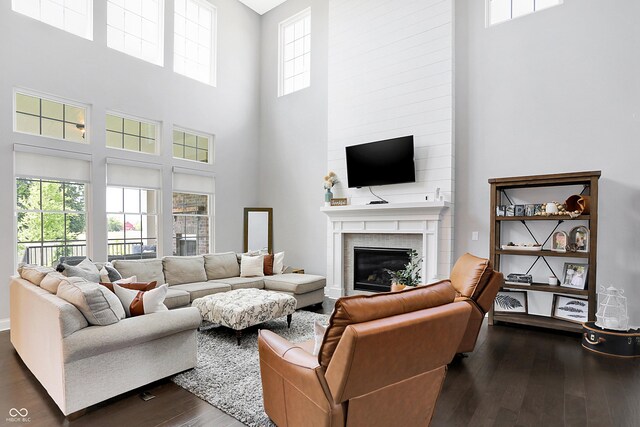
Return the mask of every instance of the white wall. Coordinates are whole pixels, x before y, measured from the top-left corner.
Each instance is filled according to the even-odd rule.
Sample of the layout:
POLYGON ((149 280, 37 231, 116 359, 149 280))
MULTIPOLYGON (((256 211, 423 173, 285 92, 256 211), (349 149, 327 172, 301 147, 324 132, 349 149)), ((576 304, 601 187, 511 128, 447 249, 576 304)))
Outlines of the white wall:
POLYGON ((307 273, 326 275, 326 216, 319 211, 324 202, 323 179, 326 173, 327 145, 327 24, 328 4, 327 0, 289 0, 263 16, 261 41, 262 61, 260 137, 260 177, 259 182, 261 206, 273 208, 274 251, 285 251, 285 264, 296 267, 304 268, 307 273), (308 7, 311 7, 311 87, 281 97, 277 97, 278 67, 278 24, 308 7))
MULTIPOLYGON (((416 165, 416 183, 374 187, 373 191, 390 202, 424 201, 427 194, 434 198, 436 188, 440 188, 448 201, 454 202, 453 161, 453 0, 374 0, 365 2, 354 0, 330 0, 329 33, 328 160, 329 168, 335 171, 341 180, 335 191, 337 197, 349 197, 351 205, 365 204, 374 199, 367 188, 347 189, 345 146, 414 134, 416 165)), ((440 276, 447 276, 451 264, 453 233, 453 207, 443 215, 438 271, 440 276)))
MULTIPOLYGON (((0 1, 0 56, 3 60, 0 76, 0 180, 5 191, 0 194, 0 275, 5 278, 0 283, 0 319, 9 318, 8 278, 15 273, 14 257, 15 235, 13 224, 13 143, 20 143, 50 147, 93 154, 92 176, 95 183, 105 183, 105 157, 116 157, 163 164, 162 233, 164 238, 163 255, 171 254, 171 169, 173 165, 214 172, 216 176, 215 221, 215 245, 218 250, 242 250, 242 207, 256 204, 258 200, 257 180, 259 124, 260 16, 235 0, 211 0, 218 9, 218 80, 215 88, 173 73, 172 69, 173 25, 173 1, 167 0, 165 4, 165 67, 159 67, 107 48, 106 43, 106 2, 94 1, 94 42, 88 41, 11 11, 11 1, 0 1), (14 87, 27 88, 91 104, 91 146, 54 140, 12 132, 12 91, 14 87), (105 110, 115 110, 163 122, 162 155, 155 157, 105 148, 105 110), (171 158, 172 124, 215 135, 215 166, 205 165, 171 158)), ((103 185, 92 185, 91 209, 92 257, 98 261, 106 258, 105 190, 103 185)))
POLYGON ((637 233, 640 216, 640 169, 636 164, 640 154, 640 104, 640 58, 636 53, 640 45, 639 2, 617 2, 565 0, 563 5, 485 29, 484 2, 476 0, 457 0, 456 5, 456 229, 455 252, 457 257, 467 251, 483 256, 489 256, 489 178, 494 177, 592 170, 601 170, 598 260, 598 284, 625 288, 633 325, 640 325, 640 264, 640 240, 637 233), (480 241, 471 241, 471 231, 480 231, 480 241))

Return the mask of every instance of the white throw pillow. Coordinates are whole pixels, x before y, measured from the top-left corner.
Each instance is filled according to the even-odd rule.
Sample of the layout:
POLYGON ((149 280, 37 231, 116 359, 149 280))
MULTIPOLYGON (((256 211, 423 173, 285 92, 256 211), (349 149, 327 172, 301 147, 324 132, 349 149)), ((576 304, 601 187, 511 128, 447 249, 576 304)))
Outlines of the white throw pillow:
POLYGON ((99 271, 100 277, 100 282, 105 283, 111 283, 111 281, 109 277, 109 274, 106 268, 106 267, 103 266, 101 270, 99 271))
POLYGON ((119 284, 138 283, 137 276, 135 275, 127 278, 123 278, 112 283, 119 284))
POLYGON ((274 255, 273 272, 274 275, 278 274, 282 274, 284 267, 284 252, 279 252, 274 255))
POLYGON ((168 285, 166 284, 151 290, 145 292, 141 291, 126 289, 114 283, 113 287, 116 295, 122 304, 127 317, 133 317, 156 312, 167 311, 168 309, 163 303, 168 290, 168 285))
POLYGON ((249 256, 243 255, 241 259, 240 274, 241 277, 260 277, 264 276, 263 263, 263 256, 249 256))

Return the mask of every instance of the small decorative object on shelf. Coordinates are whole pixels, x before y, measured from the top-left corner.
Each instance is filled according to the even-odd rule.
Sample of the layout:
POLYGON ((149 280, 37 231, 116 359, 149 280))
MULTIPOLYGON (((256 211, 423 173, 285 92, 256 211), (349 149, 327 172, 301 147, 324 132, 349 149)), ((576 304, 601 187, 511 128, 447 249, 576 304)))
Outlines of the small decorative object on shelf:
POLYGON ((531 251, 540 251, 542 250, 542 246, 538 244, 530 243, 524 243, 516 244, 510 241, 507 245, 503 245, 500 247, 504 250, 508 250, 531 251))
POLYGON ((333 206, 347 206, 348 204, 348 199, 346 198, 332 198, 330 201, 330 205, 333 206))
POLYGON ((525 216, 529 216, 528 217, 536 215, 535 214, 535 204, 529 204, 525 205, 525 216))
POLYGON ((498 205, 496 209, 496 216, 501 217, 507 216, 506 215, 506 206, 504 205, 498 205))
POLYGON ((567 211, 578 215, 583 214, 590 214, 590 197, 587 195, 572 195, 564 203, 567 211))
POLYGON ((525 206, 523 205, 515 205, 514 212, 514 216, 525 216, 525 206))
POLYGON ((516 215, 515 214, 515 206, 513 205, 507 205, 506 207, 505 216, 509 216, 508 217, 516 215))
POLYGON ((558 252, 567 252, 567 246, 569 239, 567 233, 563 231, 560 231, 553 233, 551 250, 558 252))
POLYGON ((551 214, 551 215, 560 213, 559 212, 559 210, 557 206, 556 202, 550 202, 546 204, 545 211, 547 214, 551 214))
POLYGON ((598 293, 598 298, 599 302, 595 325, 601 328, 606 329, 624 331, 628 330, 627 298, 623 296, 624 290, 619 290, 612 286, 607 288, 601 286, 598 293))
POLYGON ((556 286, 560 283, 559 282, 558 278, 554 276, 550 276, 548 280, 549 285, 552 286, 556 286))
POLYGON ((404 269, 395 271, 388 269, 384 269, 391 277, 392 287, 392 291, 401 290, 406 286, 415 287, 420 283, 420 274, 422 259, 416 250, 412 250, 408 252, 409 256, 409 263, 405 264, 404 269))
POLYGON ((333 171, 329 171, 327 175, 324 178, 324 189, 326 190, 325 195, 325 206, 330 206, 333 198, 333 194, 331 190, 339 181, 338 177, 333 171))
POLYGON ((576 323, 585 323, 588 319, 588 300, 560 295, 554 295, 552 317, 576 323))
POLYGON ((494 311, 497 312, 522 313, 527 314, 527 293, 524 291, 499 291, 494 302, 494 311))
POLYGON ((586 286, 587 282, 587 275, 589 266, 585 263, 564 263, 563 278, 561 286, 570 288, 583 290, 586 286))
POLYGON ((505 283, 506 284, 507 284, 530 285, 533 281, 532 276, 528 274, 512 273, 508 275, 507 275, 505 283))
POLYGON ((569 241, 571 245, 575 245, 575 252, 588 252, 589 250, 588 244, 589 240, 589 229, 583 226, 579 226, 572 229, 569 234, 569 241))

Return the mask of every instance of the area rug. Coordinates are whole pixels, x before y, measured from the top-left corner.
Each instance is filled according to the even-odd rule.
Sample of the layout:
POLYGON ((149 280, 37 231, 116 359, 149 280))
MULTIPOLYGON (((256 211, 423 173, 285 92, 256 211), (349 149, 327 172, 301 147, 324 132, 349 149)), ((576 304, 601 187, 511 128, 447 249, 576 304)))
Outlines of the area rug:
POLYGON ((300 310, 294 313, 291 328, 287 328, 286 318, 275 319, 244 331, 240 346, 237 345, 235 332, 229 328, 217 327, 197 333, 198 345, 198 360, 196 368, 172 377, 173 382, 249 426, 274 426, 264 412, 260 376, 257 337, 258 329, 268 329, 293 342, 301 342, 313 338, 313 324, 316 319, 321 319, 325 324, 329 316, 300 310))

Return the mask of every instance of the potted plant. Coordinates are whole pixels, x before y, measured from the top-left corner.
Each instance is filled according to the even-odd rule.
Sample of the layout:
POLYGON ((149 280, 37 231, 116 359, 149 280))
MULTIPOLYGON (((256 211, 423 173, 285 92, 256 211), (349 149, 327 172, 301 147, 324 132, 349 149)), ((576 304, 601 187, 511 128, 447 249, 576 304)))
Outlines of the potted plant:
POLYGON ((409 261, 402 270, 393 271, 388 269, 384 269, 391 277, 392 282, 391 287, 392 292, 403 290, 406 286, 415 287, 420 283, 420 274, 422 259, 416 250, 412 250, 408 252, 410 258, 409 261))

